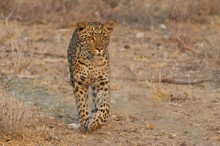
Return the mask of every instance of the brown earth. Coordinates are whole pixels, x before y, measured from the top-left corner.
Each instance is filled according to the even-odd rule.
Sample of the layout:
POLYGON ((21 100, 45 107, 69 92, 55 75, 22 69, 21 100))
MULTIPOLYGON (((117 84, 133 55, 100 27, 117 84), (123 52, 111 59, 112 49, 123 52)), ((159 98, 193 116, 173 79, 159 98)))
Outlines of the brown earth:
POLYGON ((177 25, 170 21, 159 26, 142 29, 135 28, 128 25, 117 24, 113 33, 110 46, 112 81, 111 85, 112 93, 111 115, 105 126, 98 130, 88 134, 83 134, 67 125, 76 121, 76 110, 72 90, 69 83, 68 67, 66 53, 68 44, 70 40, 73 28, 60 28, 53 24, 40 24, 24 25, 16 21, 5 24, 3 20, 0 23, 1 37, 0 44, 0 75, 2 91, 6 92, 7 96, 14 97, 26 103, 35 114, 32 122, 26 126, 23 132, 17 135, 2 134, 0 140, 0 145, 104 145, 179 145, 183 146, 198 145, 211 145, 215 146, 220 145, 220 59, 219 55, 220 37, 220 18, 214 16, 209 18, 210 22, 205 24, 191 23, 189 27, 186 25, 183 27, 186 31, 189 38, 186 40, 180 36, 174 27, 177 25))

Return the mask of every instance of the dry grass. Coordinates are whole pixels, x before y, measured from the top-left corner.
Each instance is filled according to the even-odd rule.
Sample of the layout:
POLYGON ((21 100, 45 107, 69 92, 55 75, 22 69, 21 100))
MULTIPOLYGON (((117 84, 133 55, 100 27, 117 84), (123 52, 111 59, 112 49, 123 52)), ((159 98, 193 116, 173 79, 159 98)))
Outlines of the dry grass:
POLYGON ((192 91, 193 85, 176 85, 176 83, 175 82, 171 82, 167 84, 165 83, 167 82, 162 82, 162 80, 167 79, 173 80, 172 79, 172 75, 167 75, 162 73, 162 71, 167 64, 159 61, 158 59, 155 64, 150 67, 151 68, 156 71, 156 75, 155 80, 151 82, 147 81, 144 83, 148 85, 146 86, 152 89, 152 91, 151 98, 160 101, 184 101, 188 99, 192 99, 192 91))
POLYGON ((52 46, 48 46, 49 43, 45 43, 45 45, 40 46, 38 43, 43 40, 44 42, 45 34, 54 33, 53 30, 46 30, 46 32, 37 27, 33 26, 28 29, 24 26, 21 26, 18 22, 6 24, 1 21, 0 24, 0 45, 3 47, 0 47, 0 57, 1 61, 0 68, 0 73, 4 74, 6 78, 7 82, 6 84, 10 86, 10 82, 9 84, 8 81, 13 81, 13 79, 20 78, 33 79, 33 85, 41 85, 48 89, 52 90, 53 92, 57 92, 64 88, 68 87, 68 81, 62 82, 64 78, 68 80, 68 73, 67 75, 68 70, 67 66, 61 66, 56 63, 67 61, 64 54, 61 58, 56 58, 56 53, 54 57, 53 51, 47 51, 52 46), (57 70, 65 70, 65 72, 57 72, 57 70), (51 66, 51 63, 56 64, 51 66))
MULTIPOLYGON (((170 26, 170 29, 173 35, 174 40, 178 43, 178 49, 179 47, 182 51, 186 50, 193 51, 195 44, 200 40, 205 38, 200 38, 198 34, 193 30, 196 30, 192 28, 192 21, 187 21, 190 20, 191 20, 187 14, 188 10, 188 8, 190 4, 191 3, 187 2, 184 3, 186 8, 184 9, 183 10, 182 5, 180 6, 178 0, 174 0, 170 16, 173 21, 170 26), (185 13, 185 9, 187 9, 187 10, 185 13)), ((194 15, 196 15, 195 13, 194 15)))
POLYGON ((7 134, 14 136, 13 135, 21 134, 24 129, 28 124, 29 123, 31 118, 32 118, 32 115, 29 109, 22 103, 17 101, 12 97, 9 96, 1 90, 0 91, 0 134, 6 135, 7 134))
MULTIPOLYGON (((35 53, 30 49, 31 43, 28 37, 23 37, 26 35, 23 30, 19 28, 17 23, 0 23, 0 45, 3 47, 0 47, 0 57, 1 61, 0 68, 0 74, 2 74, 5 76, 0 77, 0 81, 4 81, 4 85, 10 86, 10 83, 5 81, 13 77, 18 76, 27 71, 29 66, 32 62, 34 58, 35 53)), ((32 112, 30 112, 30 109, 21 102, 17 101, 16 97, 8 94, 1 88, 0 91, 0 135, 9 135, 14 136, 22 134, 22 133, 25 128, 31 121, 32 116, 32 112)), ((0 86, 3 87, 2 83, 0 86)))
MULTIPOLYGON (((44 26, 45 32, 42 28, 38 28, 40 36, 34 36, 35 26, 35 22, 46 24, 53 22, 61 23, 67 26, 73 22, 85 19, 98 20, 103 21, 107 19, 115 19, 120 23, 130 24, 134 23, 139 25, 154 25, 155 17, 161 20, 160 23, 164 21, 169 13, 165 7, 163 11, 158 11, 159 6, 148 9, 141 5, 147 1, 142 0, 133 2, 131 1, 116 0, 104 1, 89 1, 85 6, 85 0, 78 1, 77 5, 74 5, 75 0, 50 0, 45 3, 42 1, 35 2, 31 6, 32 1, 21 0, 17 4, 20 6, 15 9, 13 2, 9 9, 2 14, 5 24, 0 26, 0 47, 0 57, 1 61, 0 68, 0 74, 3 73, 7 76, 12 74, 19 78, 28 77, 34 78, 33 87, 36 84, 44 88, 51 89, 53 93, 63 97, 70 97, 72 103, 72 89, 68 84, 68 74, 66 56, 59 58, 52 56, 44 55, 46 53, 56 51, 60 54, 64 54, 65 50, 64 45, 57 46, 57 44, 65 44, 67 40, 63 34, 58 37, 55 31, 51 30, 51 25, 44 26), (20 24, 14 24, 9 22, 14 19, 24 22, 32 23, 33 25, 28 25, 29 31, 25 25, 19 28, 15 27, 20 24), (38 54, 33 43, 38 43, 37 48, 43 52, 43 56, 35 56, 38 54), (162 16, 160 12, 166 12, 162 16), (44 33, 52 33, 45 36, 44 33), (57 40, 62 40, 57 43, 57 40), (48 48, 52 50, 47 51, 48 48), (138 13, 133 13, 135 11, 138 13)), ((11 145, 25 145, 29 143, 37 145, 66 145, 76 144, 86 139, 81 139, 83 135, 78 134, 74 130, 70 129, 61 122, 57 120, 48 118, 43 118, 34 124, 28 125, 30 117, 28 108, 21 103, 17 101, 0 90, 0 131, 5 135, 8 131, 11 135, 23 132, 24 128, 26 130, 20 139, 11 139, 11 145)), ((189 85, 183 85, 165 84, 161 82, 161 68, 164 66, 155 65, 160 67, 152 70, 157 70, 159 82, 147 83, 152 91, 151 97, 159 101, 178 102, 184 101, 192 98, 193 91, 192 90, 193 86, 189 85)), ((200 38, 191 31, 191 25, 193 21, 187 21, 192 18, 186 18, 182 14, 177 17, 179 21, 174 21, 172 30, 175 40, 179 45, 182 50, 194 50, 195 45, 200 38)), ((148 122, 145 127, 152 130, 156 129, 152 123, 148 122)), ((113 83, 111 86, 112 90, 122 89, 113 83)), ((178 49, 174 54, 175 58, 180 54, 178 49)), ((213 10, 206 15, 216 14, 213 10)), ((144 58, 139 59, 144 62, 149 62, 144 58)), ((1 143, 0 137, 0 145, 6 143, 8 139, 1 143)), ((97 142, 97 136, 94 140, 88 142, 97 142)), ((219 61, 219 51, 216 57, 219 61)), ((134 136, 138 134, 127 133, 134 136)), ((119 127, 113 123, 114 127, 119 127)))
POLYGON ((109 1, 101 0, 83 0, 79 1, 75 0, 49 0, 46 2, 43 0, 33 1, 35 0, 26 1, 28 0, 22 0, 18 1, 14 0, 2 0, 0 4, 0 10, 1 18, 5 20, 18 20, 24 23, 38 23, 45 24, 52 23, 56 22, 56 24, 67 27, 68 26, 72 26, 73 22, 82 20, 105 21, 112 19, 120 23, 128 24, 133 25, 140 27, 152 26, 159 23, 164 23, 169 17, 171 13, 171 19, 177 19, 173 15, 172 6, 180 8, 181 14, 183 14, 183 19, 202 23, 207 21, 206 16, 213 15, 220 15, 220 6, 218 0, 213 0, 211 4, 208 0, 197 0, 193 1, 189 0, 182 1, 178 0, 171 1, 171 0, 160 1, 148 0, 124 1, 125 0, 107 0, 109 1))
POLYGON ((173 0, 173 1, 170 13, 170 17, 173 21, 170 26, 170 29, 173 34, 174 40, 178 43, 178 47, 182 50, 188 50, 192 51, 196 48, 196 44, 199 42, 206 41, 206 39, 203 34, 200 33, 202 32, 196 32, 195 30, 199 28, 193 28, 193 25, 199 24, 210 23, 209 16, 218 15, 220 14, 220 2, 217 0, 213 0, 211 4, 208 0, 198 0, 192 1, 186 0, 188 1, 173 0))
POLYGON ((215 15, 219 15, 220 13, 220 2, 217 0, 213 0, 210 4, 210 1, 206 0, 194 0, 196 1, 187 0, 183 1, 179 0, 173 0, 173 4, 172 6, 170 18, 176 21, 189 21, 199 23, 205 23, 209 22, 207 18, 207 16, 215 15))
MULTIPOLYGON (((37 50, 32 48, 34 47, 33 43, 25 30, 20 29, 17 25, 17 23, 11 23, 9 24, 4 24, 0 30, 0 43, 3 47, 0 48, 0 54, 1 52, 0 58, 2 59, 6 59, 4 62, 3 60, 1 65, 2 69, 1 71, 0 69, 0 73, 1 72, 5 74, 9 74, 18 76, 22 73, 28 70, 28 68, 35 58, 37 53, 37 50)), ((1 25, 3 25, 3 23, 0 24, 1 25)))
POLYGON ((194 45, 196 42, 196 37, 192 37, 192 32, 190 30, 190 25, 182 23, 176 23, 171 25, 171 30, 173 34, 174 39, 178 44, 178 48, 180 48, 182 50, 193 50, 194 45))
POLYGON ((218 62, 219 54, 219 50, 217 47, 217 38, 219 38, 215 36, 219 33, 213 31, 218 25, 218 21, 214 22, 214 20, 209 18, 214 15, 219 16, 220 12, 220 5, 219 1, 215 0, 211 4, 208 0, 194 1, 186 1, 174 0, 173 5, 171 11, 170 17, 172 21, 169 24, 173 39, 177 43, 177 48, 181 51, 189 51, 197 58, 205 58, 207 61, 211 59, 213 61, 208 61, 218 66, 215 62, 218 62), (213 35, 208 35, 211 33, 213 35))
POLYGON ((152 83, 148 82, 148 88, 149 86, 152 90, 151 98, 160 101, 184 101, 188 99, 192 99, 193 98, 192 93, 193 95, 192 90, 193 86, 191 85, 172 85, 164 84, 159 81, 155 83, 152 83))
POLYGON ((35 52, 31 52, 33 51, 31 48, 31 50, 23 48, 17 48, 19 49, 12 50, 12 53, 11 51, 10 56, 12 59, 10 63, 7 65, 11 67, 12 71, 13 74, 18 76, 22 73, 31 74, 26 72, 29 72, 27 71, 30 65, 35 58, 35 52))

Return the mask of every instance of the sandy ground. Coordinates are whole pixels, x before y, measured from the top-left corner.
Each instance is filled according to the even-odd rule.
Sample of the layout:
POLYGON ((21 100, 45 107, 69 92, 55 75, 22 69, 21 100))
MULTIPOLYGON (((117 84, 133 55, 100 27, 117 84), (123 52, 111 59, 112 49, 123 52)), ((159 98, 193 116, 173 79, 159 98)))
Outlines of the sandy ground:
POLYGON ((52 24, 44 25, 22 25, 13 21, 5 27, 3 22, 1 22, 0 28, 5 40, 1 42, 1 62, 0 66, 1 72, 1 85, 8 95, 15 97, 23 101, 38 113, 34 116, 39 118, 34 123, 28 126, 20 136, 14 136, 3 135, 0 139, 0 145, 103 145, 117 145, 121 146, 128 145, 157 145, 204 146, 215 146, 220 145, 220 62, 217 53, 219 53, 220 31, 219 19, 212 18, 213 23, 200 25, 192 23, 191 28, 196 33, 192 35, 196 35, 205 36, 205 40, 198 41, 194 50, 181 50, 172 36, 172 29, 170 23, 153 28, 140 29, 127 26, 117 25, 112 35, 110 47, 112 80, 111 85, 111 93, 112 99, 111 104, 111 115, 105 126, 98 130, 88 134, 80 133, 67 125, 76 121, 76 109, 72 89, 69 84, 68 64, 67 63, 66 52, 73 28, 58 28, 52 24))

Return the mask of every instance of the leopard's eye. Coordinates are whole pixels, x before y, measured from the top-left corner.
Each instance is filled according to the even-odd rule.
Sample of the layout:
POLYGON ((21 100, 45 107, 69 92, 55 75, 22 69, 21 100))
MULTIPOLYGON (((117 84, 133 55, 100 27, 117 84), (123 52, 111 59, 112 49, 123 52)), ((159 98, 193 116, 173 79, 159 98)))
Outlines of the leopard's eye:
POLYGON ((90 39, 94 42, 97 40, 95 39, 97 38, 93 37, 90 39))
POLYGON ((109 42, 110 38, 109 37, 105 37, 105 41, 108 42, 109 42))

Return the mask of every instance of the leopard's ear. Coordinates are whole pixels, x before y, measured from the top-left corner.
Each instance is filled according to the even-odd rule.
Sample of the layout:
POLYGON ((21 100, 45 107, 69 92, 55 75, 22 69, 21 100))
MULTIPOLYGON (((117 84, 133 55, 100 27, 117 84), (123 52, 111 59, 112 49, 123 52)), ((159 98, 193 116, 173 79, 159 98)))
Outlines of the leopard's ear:
POLYGON ((111 32, 111 30, 112 32, 115 25, 115 22, 114 21, 110 21, 104 24, 104 25, 107 30, 111 32))
POLYGON ((87 24, 87 22, 80 22, 76 24, 77 29, 80 31, 82 31, 84 28, 85 30, 85 28, 87 24))

